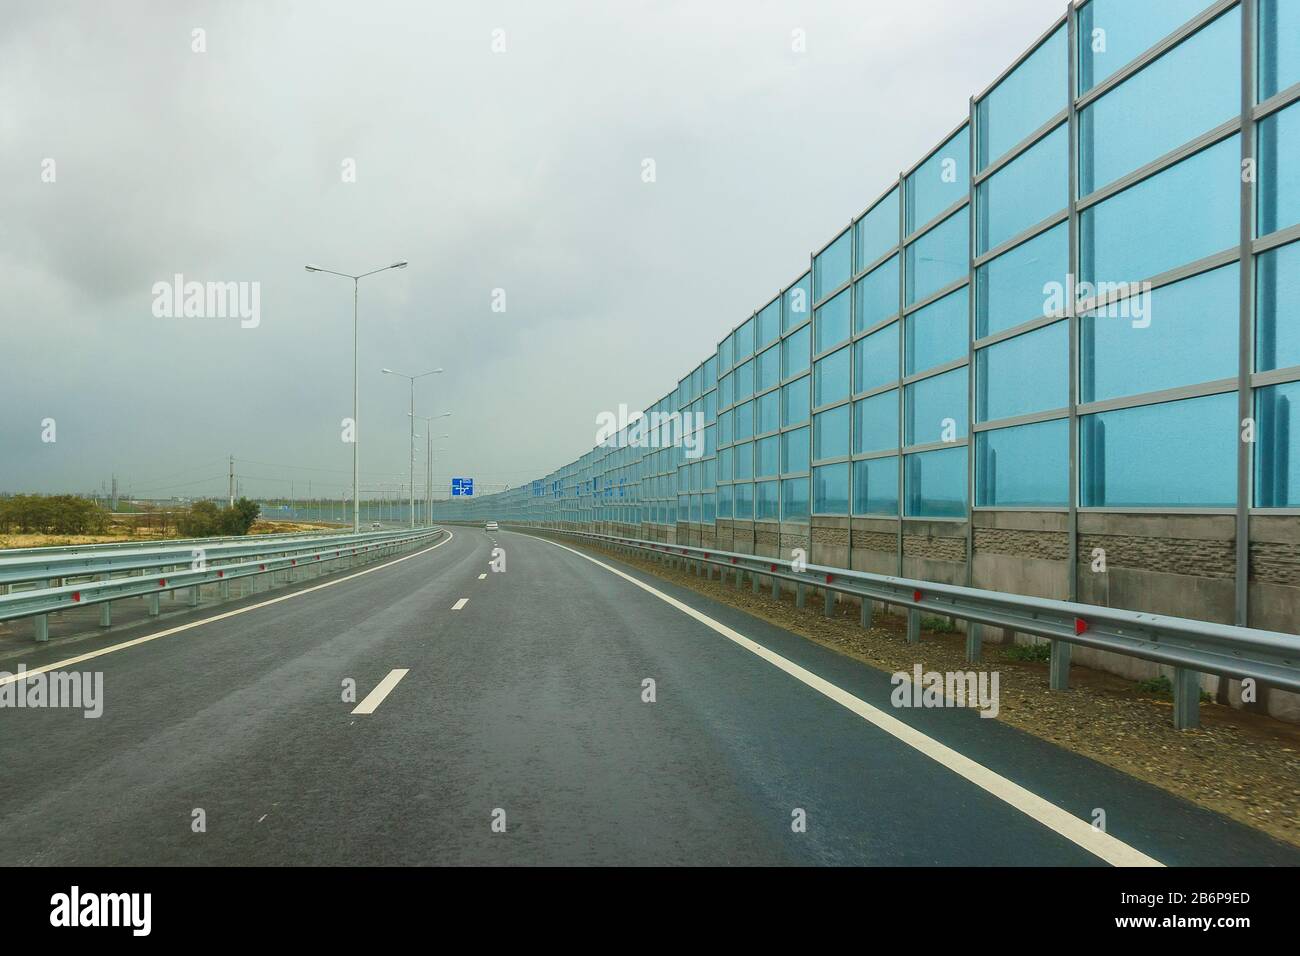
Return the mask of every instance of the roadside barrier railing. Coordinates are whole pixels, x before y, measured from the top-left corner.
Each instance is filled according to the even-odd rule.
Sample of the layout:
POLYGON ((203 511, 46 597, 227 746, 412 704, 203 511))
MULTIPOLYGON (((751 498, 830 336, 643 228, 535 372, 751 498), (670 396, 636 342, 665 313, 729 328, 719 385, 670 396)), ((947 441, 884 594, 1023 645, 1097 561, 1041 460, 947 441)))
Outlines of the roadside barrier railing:
POLYGON ((446 533, 442 528, 435 527, 350 535, 322 535, 294 540, 265 541, 258 538, 221 539, 221 543, 195 547, 150 548, 88 555, 69 554, 11 558, 0 551, 0 585, 10 593, 0 593, 0 621, 33 618, 36 641, 48 641, 49 615, 83 606, 99 605, 101 627, 112 626, 112 602, 140 596, 146 600, 150 617, 160 614, 159 596, 187 589, 189 606, 198 606, 201 586, 217 584, 220 598, 230 598, 230 581, 252 578, 253 593, 263 581, 268 587, 376 561, 432 542, 446 533), (37 585, 25 590, 11 590, 17 584, 37 585))
POLYGON ((1182 730, 1199 725, 1200 675, 1208 674, 1265 684, 1300 694, 1300 635, 1009 593, 901 578, 768 557, 593 533, 515 524, 517 530, 573 538, 665 562, 712 579, 715 571, 724 582, 732 575, 739 590, 748 576, 753 593, 760 593, 764 581, 778 599, 787 583, 794 586, 797 606, 804 607, 808 591, 822 591, 825 615, 833 615, 837 593, 861 599, 861 626, 871 627, 874 604, 905 610, 907 642, 920 643, 922 617, 945 617, 966 622, 966 658, 974 664, 981 659, 983 626, 1046 638, 1050 643, 1049 680, 1052 690, 1068 689, 1071 648, 1078 645, 1155 662, 1173 667, 1173 725, 1182 730))

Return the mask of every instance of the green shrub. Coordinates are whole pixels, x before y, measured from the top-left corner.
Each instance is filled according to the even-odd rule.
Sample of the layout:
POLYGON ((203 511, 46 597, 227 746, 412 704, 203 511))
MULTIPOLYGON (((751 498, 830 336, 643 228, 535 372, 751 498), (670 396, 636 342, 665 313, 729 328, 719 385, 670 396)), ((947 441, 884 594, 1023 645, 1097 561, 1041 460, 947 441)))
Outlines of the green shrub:
POLYGON ((44 496, 40 495, 17 495, 0 499, 0 532, 60 534, 93 534, 105 532, 109 514, 93 500, 71 495, 44 496))
POLYGON ((1015 661, 1043 663, 1050 661, 1050 644, 1016 644, 1008 644, 1004 649, 1003 656, 1007 659, 1015 661))

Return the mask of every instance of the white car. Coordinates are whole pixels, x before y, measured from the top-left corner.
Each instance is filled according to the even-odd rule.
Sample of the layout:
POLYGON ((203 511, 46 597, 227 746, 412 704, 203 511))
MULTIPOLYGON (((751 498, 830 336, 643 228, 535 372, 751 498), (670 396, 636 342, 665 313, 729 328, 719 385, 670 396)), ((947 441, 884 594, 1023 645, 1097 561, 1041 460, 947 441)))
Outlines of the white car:
POLYGON ((381 530, 381 523, 376 521, 371 523, 371 529, 376 531, 381 530))
POLYGON ((488 520, 485 525, 485 531, 495 531, 499 530, 499 526, 496 521, 488 520))

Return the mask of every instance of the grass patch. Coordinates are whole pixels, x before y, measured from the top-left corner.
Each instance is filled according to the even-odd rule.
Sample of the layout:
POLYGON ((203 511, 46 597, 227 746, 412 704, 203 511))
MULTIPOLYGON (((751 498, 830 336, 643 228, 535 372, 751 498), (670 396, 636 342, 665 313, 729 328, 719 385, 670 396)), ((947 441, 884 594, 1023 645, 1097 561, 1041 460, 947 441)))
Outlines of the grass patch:
POLYGON ((1003 655, 1005 659, 1022 662, 1045 663, 1050 661, 1050 644, 1009 644, 1003 648, 1003 655))

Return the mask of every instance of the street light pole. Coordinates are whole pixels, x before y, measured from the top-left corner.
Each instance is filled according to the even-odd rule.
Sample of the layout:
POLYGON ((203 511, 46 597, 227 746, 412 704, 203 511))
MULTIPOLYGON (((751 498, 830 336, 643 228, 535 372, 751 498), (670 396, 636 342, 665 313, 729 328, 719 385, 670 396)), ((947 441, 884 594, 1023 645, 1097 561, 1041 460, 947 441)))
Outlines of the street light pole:
POLYGON ((410 485, 410 526, 413 530, 415 526, 414 504, 415 500, 414 491, 414 422, 416 417, 414 413, 414 380, 431 375, 443 373, 443 369, 439 368, 413 375, 408 375, 385 367, 381 372, 408 379, 410 386, 410 409, 408 413, 410 420, 409 459, 408 457, 410 485))
MULTIPOLYGON (((432 435, 432 420, 449 417, 452 413, 446 412, 433 416, 419 416, 411 412, 412 423, 416 418, 426 423, 427 450, 427 469, 426 492, 427 505, 426 520, 432 525, 433 484, 432 479, 432 456, 433 450, 431 445, 432 435)), ((451 437, 445 434, 438 437, 444 439, 451 437)))
POLYGON ((351 279, 354 283, 354 385, 352 427, 353 465, 353 532, 358 534, 360 525, 359 500, 359 425, 358 326, 359 279, 392 269, 402 269, 408 266, 407 260, 401 260, 388 266, 357 275, 348 274, 326 269, 310 264, 304 266, 308 272, 321 272, 351 279))

